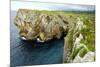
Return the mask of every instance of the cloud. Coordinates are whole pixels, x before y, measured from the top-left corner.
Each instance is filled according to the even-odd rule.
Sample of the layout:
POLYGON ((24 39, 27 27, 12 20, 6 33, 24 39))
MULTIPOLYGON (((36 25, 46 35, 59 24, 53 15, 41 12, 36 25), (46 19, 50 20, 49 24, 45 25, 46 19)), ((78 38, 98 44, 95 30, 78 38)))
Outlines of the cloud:
POLYGON ((29 2, 23 1, 25 2, 21 1, 11 1, 11 10, 18 10, 20 8, 26 9, 30 9, 43 10, 57 10, 70 11, 94 11, 95 10, 95 6, 91 5, 83 5, 69 4, 63 4, 59 3, 61 4, 55 3, 45 3, 41 2, 43 3, 39 2, 29 2))

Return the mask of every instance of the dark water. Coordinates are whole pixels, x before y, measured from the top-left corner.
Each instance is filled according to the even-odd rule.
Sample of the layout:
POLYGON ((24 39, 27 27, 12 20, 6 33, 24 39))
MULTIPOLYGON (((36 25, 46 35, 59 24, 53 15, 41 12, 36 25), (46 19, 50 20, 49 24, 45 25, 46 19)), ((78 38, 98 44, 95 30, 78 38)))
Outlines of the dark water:
POLYGON ((60 40, 54 39, 54 40, 43 43, 39 43, 32 41, 23 41, 19 38, 18 34, 18 30, 17 29, 13 23, 14 23, 14 20, 16 13, 15 11, 11 11, 11 19, 10 38, 11 36, 10 43, 11 43, 10 46, 10 52, 11 50, 10 54, 11 52, 10 56, 11 64, 12 67, 16 66, 31 65, 35 65, 50 64, 55 64, 62 63, 63 61, 63 53, 64 47, 63 49, 64 45, 64 41, 63 38, 59 39, 60 40))

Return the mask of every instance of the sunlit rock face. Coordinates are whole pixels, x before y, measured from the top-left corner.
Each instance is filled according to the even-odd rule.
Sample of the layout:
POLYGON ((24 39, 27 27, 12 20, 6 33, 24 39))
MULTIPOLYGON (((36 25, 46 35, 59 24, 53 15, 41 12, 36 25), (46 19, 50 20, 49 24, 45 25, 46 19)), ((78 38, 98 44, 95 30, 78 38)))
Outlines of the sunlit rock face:
POLYGON ((40 42, 42 42, 50 40, 54 38, 58 38, 57 39, 61 38, 61 37, 64 33, 65 31, 65 35, 68 30, 68 22, 66 17, 59 13, 55 13, 54 11, 54 13, 49 11, 39 11, 33 10, 23 9, 19 9, 16 16, 15 20, 15 24, 17 27, 18 28, 20 37, 25 40, 36 40, 40 42))

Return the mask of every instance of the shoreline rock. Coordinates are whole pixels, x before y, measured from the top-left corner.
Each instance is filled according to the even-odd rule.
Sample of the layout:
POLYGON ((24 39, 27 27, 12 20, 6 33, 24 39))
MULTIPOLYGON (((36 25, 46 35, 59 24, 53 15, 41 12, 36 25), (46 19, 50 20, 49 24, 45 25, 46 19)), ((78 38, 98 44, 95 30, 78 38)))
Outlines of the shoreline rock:
POLYGON ((50 14, 51 12, 49 11, 45 12, 45 13, 41 11, 37 11, 25 9, 19 9, 16 16, 15 20, 15 24, 19 30, 19 33, 20 37, 24 38, 26 40, 37 40, 41 42, 44 42, 50 40, 54 38, 58 38, 57 39, 61 38, 61 36, 62 36, 64 32, 68 31, 68 23, 67 18, 63 15, 62 15, 59 13, 55 14, 54 12, 54 14, 50 14))

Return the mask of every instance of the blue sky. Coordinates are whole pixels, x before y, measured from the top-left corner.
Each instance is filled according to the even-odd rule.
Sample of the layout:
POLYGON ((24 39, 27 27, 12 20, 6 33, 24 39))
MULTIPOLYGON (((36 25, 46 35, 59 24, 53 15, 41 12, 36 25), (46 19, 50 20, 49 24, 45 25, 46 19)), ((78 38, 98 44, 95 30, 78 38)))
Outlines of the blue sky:
POLYGON ((85 4, 94 5, 95 4, 95 0, 16 0, 19 1, 36 1, 47 2, 51 2, 64 3, 68 3, 81 4, 85 4))
MULTIPOLYGON (((56 10, 69 11, 94 11, 95 10, 95 6, 93 6, 93 4, 89 5, 91 4, 87 5, 81 5, 69 4, 65 3, 67 4, 64 3, 64 4, 60 2, 60 4, 56 3, 51 3, 37 2, 33 2, 19 1, 11 1, 11 10, 18 10, 20 8, 30 9, 43 10, 56 10)), ((38 1, 39 0, 37 0, 37 1, 38 1)), ((89 0, 87 0, 87 1, 88 1, 89 0)), ((93 0, 91 0, 91 1, 92 1, 93 0)))

